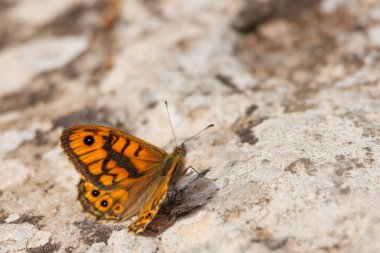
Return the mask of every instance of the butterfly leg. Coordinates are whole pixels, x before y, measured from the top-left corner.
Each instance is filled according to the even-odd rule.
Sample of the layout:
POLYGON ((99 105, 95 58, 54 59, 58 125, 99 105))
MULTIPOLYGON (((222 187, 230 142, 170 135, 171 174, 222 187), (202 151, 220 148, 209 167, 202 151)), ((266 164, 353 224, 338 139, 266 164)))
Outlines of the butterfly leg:
POLYGON ((198 176, 195 180, 199 177, 203 178, 210 181, 216 181, 216 179, 211 179, 204 176, 205 175, 210 171, 210 169, 206 169, 206 170, 202 172, 198 172, 194 167, 190 166, 189 166, 184 170, 187 171, 188 169, 192 169, 198 176))

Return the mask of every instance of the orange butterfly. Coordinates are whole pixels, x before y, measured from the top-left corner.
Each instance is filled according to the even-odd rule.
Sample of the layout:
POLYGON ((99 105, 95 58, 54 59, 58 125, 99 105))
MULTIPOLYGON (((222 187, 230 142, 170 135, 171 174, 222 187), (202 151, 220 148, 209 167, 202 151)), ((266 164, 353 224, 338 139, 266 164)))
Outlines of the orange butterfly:
MULTIPOLYGON (((186 152, 184 142, 175 148, 171 154, 151 144, 133 136, 105 126, 87 125, 79 125, 64 130, 60 138, 60 143, 71 162, 75 165, 76 170, 81 174, 81 179, 78 185, 78 198, 82 205, 84 210, 95 216, 97 220, 118 221, 124 221, 138 214, 137 219, 129 226, 128 230, 136 234, 144 231, 148 223, 152 221, 166 195, 170 184, 174 183, 186 173, 184 166, 186 152)), ((209 125, 206 129, 215 125, 209 125)))

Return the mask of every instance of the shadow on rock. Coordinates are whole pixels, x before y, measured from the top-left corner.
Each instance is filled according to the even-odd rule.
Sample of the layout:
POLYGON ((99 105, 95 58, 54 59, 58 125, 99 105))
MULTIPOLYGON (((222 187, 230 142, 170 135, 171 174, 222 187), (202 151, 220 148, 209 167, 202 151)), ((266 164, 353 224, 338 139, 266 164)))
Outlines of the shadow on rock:
POLYGON ((140 235, 147 236, 156 236, 160 234, 173 225, 178 218, 183 217, 189 215, 193 213, 200 207, 206 204, 215 195, 218 190, 217 186, 210 180, 201 177, 197 177, 196 179, 187 184, 184 188, 172 190, 168 192, 168 197, 166 202, 162 205, 155 218, 147 227, 145 231, 140 235))

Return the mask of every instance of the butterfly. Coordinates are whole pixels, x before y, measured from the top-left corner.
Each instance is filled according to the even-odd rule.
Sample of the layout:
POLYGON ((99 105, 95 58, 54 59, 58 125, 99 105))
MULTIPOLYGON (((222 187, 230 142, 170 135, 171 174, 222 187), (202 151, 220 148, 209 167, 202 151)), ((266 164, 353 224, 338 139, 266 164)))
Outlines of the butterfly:
POLYGON ((81 177, 78 187, 78 198, 84 209, 98 220, 113 221, 125 221, 137 215, 137 219, 128 227, 129 231, 136 234, 143 232, 148 224, 153 220, 161 204, 165 200, 169 186, 176 183, 186 173, 185 162, 186 153, 185 142, 194 137, 204 130, 215 125, 211 124, 200 132, 174 148, 173 152, 169 153, 141 139, 109 127, 94 125, 78 125, 65 129, 60 136, 60 143, 64 151, 79 173, 81 177))

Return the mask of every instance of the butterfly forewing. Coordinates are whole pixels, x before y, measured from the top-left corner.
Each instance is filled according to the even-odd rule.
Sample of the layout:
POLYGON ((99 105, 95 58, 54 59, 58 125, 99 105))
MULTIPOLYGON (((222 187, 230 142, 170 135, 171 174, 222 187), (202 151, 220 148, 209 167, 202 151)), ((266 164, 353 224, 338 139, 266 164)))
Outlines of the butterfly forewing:
POLYGON ((149 170, 167 156, 167 153, 163 150, 137 138, 108 127, 98 126, 77 126, 64 130, 61 136, 60 141, 63 148, 66 153, 75 166, 78 172, 88 181, 98 188, 105 190, 110 190, 128 186, 133 181, 149 172, 149 170))

